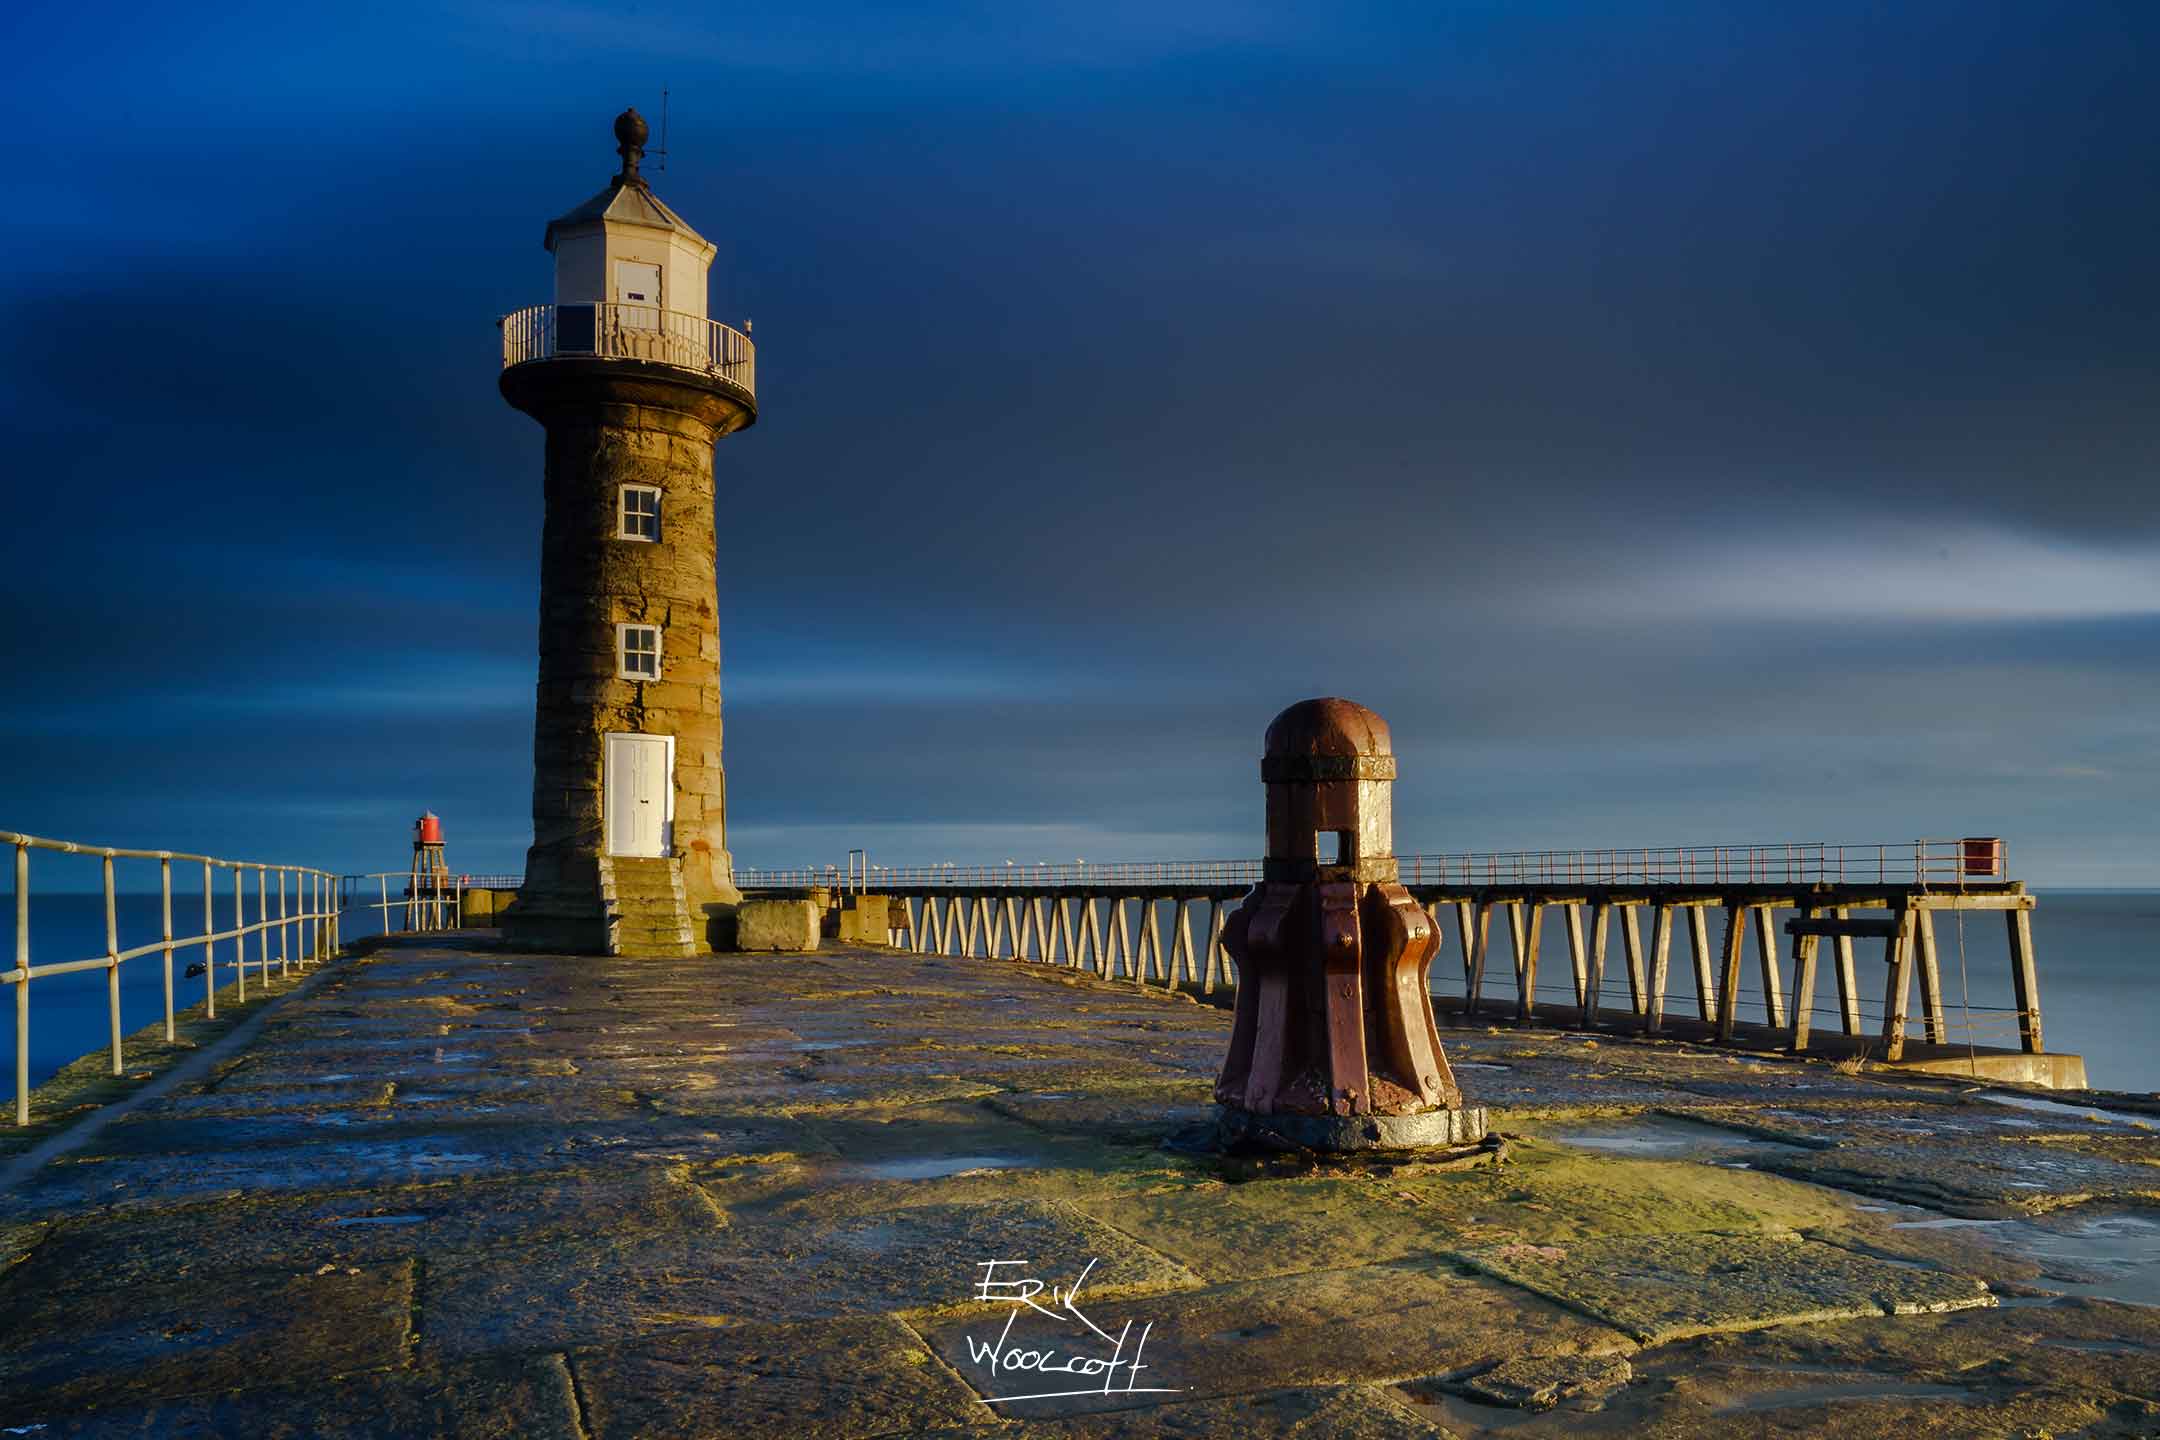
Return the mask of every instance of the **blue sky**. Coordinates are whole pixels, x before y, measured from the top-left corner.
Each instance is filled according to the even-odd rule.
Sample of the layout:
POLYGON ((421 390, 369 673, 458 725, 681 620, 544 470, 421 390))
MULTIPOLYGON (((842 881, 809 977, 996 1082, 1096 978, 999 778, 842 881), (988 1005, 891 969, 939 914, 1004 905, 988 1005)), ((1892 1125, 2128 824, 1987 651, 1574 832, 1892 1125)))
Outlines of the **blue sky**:
POLYGON ((371 869, 397 861, 411 814, 443 812, 461 869, 520 866, 527 829, 541 434, 496 396, 495 316, 549 296, 542 227, 612 173, 611 116, 673 92, 664 198, 716 242, 712 312, 757 323, 761 422, 721 445, 719 549, 731 823, 737 861, 1095 859, 1256 853, 1259 733, 1283 704, 1339 692, 1386 714, 1403 753, 1397 848, 1409 851, 2005 834, 2019 873, 2041 883, 2160 884, 2160 508, 2153 503, 2157 102, 2138 68, 2160 18, 2132 3, 1825 5, 542 6, 18 8, 4 20, 11 232, 0 282, 10 525, 0 536, 0 828, 371 869))

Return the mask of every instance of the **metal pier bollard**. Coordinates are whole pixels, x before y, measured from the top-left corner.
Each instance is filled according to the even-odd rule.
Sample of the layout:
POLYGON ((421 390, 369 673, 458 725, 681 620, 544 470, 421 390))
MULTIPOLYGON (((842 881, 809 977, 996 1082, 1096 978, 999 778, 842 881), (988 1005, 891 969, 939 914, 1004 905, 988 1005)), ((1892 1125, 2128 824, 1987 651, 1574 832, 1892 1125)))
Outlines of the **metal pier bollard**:
POLYGON ((1465 1106, 1439 1041, 1426 976, 1440 944, 1437 926, 1401 885, 1392 846, 1391 786, 1397 773, 1389 729, 1379 715, 1346 699, 1306 700, 1281 712, 1267 729, 1262 770, 1267 800, 1267 848, 1262 880, 1224 924, 1223 944, 1237 963, 1240 978, 1230 1050, 1216 1088, 1222 1139, 1334 1152, 1464 1145, 1484 1138, 1485 1110, 1465 1106))

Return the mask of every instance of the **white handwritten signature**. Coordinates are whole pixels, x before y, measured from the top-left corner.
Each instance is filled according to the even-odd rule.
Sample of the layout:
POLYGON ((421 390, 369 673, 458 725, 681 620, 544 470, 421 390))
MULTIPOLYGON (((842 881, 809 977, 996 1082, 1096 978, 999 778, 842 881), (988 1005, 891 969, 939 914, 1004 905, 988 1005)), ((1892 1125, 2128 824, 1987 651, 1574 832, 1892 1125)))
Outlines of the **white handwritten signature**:
POLYGON ((1009 1278, 999 1273, 1004 1269, 1024 1270, 1027 1260, 989 1260, 976 1263, 982 1273, 973 1292, 976 1299, 989 1303, 1005 1303, 1012 1306, 996 1341, 983 1342, 970 1335, 963 1335, 972 1363, 987 1367, 992 1376, 1008 1373, 1059 1374, 1102 1379, 1100 1386, 985 1398, 988 1405, 1086 1395, 1176 1393, 1176 1387, 1137 1385, 1141 1371, 1152 1369, 1140 1360, 1153 1324, 1142 1325, 1136 1339, 1133 1334, 1134 1321, 1127 1320, 1115 1336, 1093 1322, 1077 1306, 1077 1296, 1098 1261, 1091 1259, 1077 1280, 1064 1287, 1023 1274, 1009 1278), (1077 1348, 1024 1348, 1011 1342, 1012 1328, 1024 1311, 1032 1311, 1066 1328, 1084 1331, 1077 1348), (1086 1353, 1106 1345, 1108 1353, 1086 1353))

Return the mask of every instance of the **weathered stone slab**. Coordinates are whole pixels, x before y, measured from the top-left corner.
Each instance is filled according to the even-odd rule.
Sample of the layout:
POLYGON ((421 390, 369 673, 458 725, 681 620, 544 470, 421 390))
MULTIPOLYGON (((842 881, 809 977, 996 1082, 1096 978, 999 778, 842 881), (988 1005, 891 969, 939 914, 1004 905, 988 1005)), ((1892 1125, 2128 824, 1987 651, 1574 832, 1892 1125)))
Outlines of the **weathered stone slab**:
POLYGON ((1249 1440, 1255 1436, 1292 1437, 1296 1440, 1447 1440, 1447 1432, 1375 1390, 1364 1386, 1273 1391, 1185 1401, 1163 1396, 1168 1402, 1139 1409, 1027 1423, 1025 1434, 1071 1440, 1249 1440))
POLYGON ((90 1406, 121 1406, 176 1394, 251 1387, 291 1374, 331 1374, 403 1364, 413 1309, 414 1272, 410 1261, 369 1267, 330 1267, 320 1273, 262 1270, 194 1274, 140 1287, 50 1292, 24 1284, 19 1268, 0 1288, 0 1424, 48 1423, 90 1406))
POLYGON ((160 1154, 103 1156, 94 1147, 51 1163, 16 1196, 27 1213, 93 1204, 127 1206, 183 1204, 219 1195, 271 1191, 358 1189, 576 1171, 598 1163, 634 1166, 689 1162, 801 1147, 803 1131, 784 1118, 737 1115, 568 1126, 560 1124, 440 1125, 399 1138, 346 1137, 327 1129, 315 1144, 247 1147, 207 1151, 181 1159, 160 1154))
POLYGON ((817 1319, 954 1306, 966 1303, 987 1259, 1028 1258, 1089 1274, 1089 1290, 1111 1295, 1197 1285, 1189 1272, 1066 1206, 1045 1200, 1000 1203, 918 1205, 861 1216, 797 1204, 776 1221, 736 1216, 725 1230, 695 1244, 665 1242, 614 1244, 601 1237, 430 1263, 426 1344, 446 1355, 472 1355, 498 1348, 555 1348, 623 1341, 660 1330, 817 1319))
POLYGON ((262 1376, 265 1388, 190 1396, 147 1407, 100 1409, 53 1420, 34 1432, 35 1440, 298 1440, 378 1440, 387 1436, 427 1437, 431 1440, 582 1440, 569 1373, 561 1356, 550 1355, 357 1374, 320 1384, 271 1369, 262 1376))
POLYGON ((1593 1240, 1550 1246, 1518 1244, 1460 1251, 1463 1262, 1614 1325, 1648 1345, 1693 1335, 1805 1321, 1962 1309, 1996 1304, 1981 1282, 1968 1277, 1904 1266, 1793 1236, 1702 1233, 1593 1240))
MULTIPOLYGON (((1522 1354, 1608 1354, 1633 1348, 1624 1335, 1519 1290, 1413 1263, 1313 1273, 1090 1305, 1085 1289, 1076 1302, 1093 1330, 1069 1316, 1047 1316, 1025 1307, 984 1303, 978 1311, 923 1325, 924 1333, 946 1362, 985 1398, 1037 1395, 1087 1388, 1089 1392, 1042 1399, 1002 1399, 999 1413, 1027 1421, 1273 1388, 1357 1381, 1375 1382, 1477 1367, 1522 1354), (1143 1369, 1082 1375, 1039 1368, 1119 1355, 1143 1369), (1143 1394, 1144 1387, 1162 1387, 1168 1394, 1143 1394)), ((1035 1272, 1040 1279, 1072 1279, 1035 1272)))
POLYGON ((669 1241, 685 1247, 717 1235, 725 1223, 719 1211, 685 1173, 655 1167, 643 1171, 549 1176, 458 1186, 398 1186, 332 1195, 278 1194, 154 1209, 98 1213, 61 1224, 0 1293, 45 1294, 159 1285, 183 1276, 271 1266, 311 1273, 321 1266, 379 1265, 424 1253, 434 1265, 475 1253, 519 1253, 573 1238, 604 1250, 669 1241))
POLYGON ((750 900, 742 903, 736 910, 737 949, 755 952, 808 952, 817 950, 819 938, 819 912, 814 902, 807 900, 750 900))
POLYGON ((594 1440, 703 1440, 722 1435, 741 1440, 838 1440, 842 1437, 919 1434, 984 1418, 976 1398, 928 1353, 915 1333, 895 1319, 868 1318, 785 1325, 755 1325, 662 1336, 628 1345, 575 1352, 570 1362, 586 1407, 586 1428, 594 1440))
POLYGON ((998 1094, 984 1102, 987 1108, 1051 1133, 1082 1135, 1128 1144, 1153 1144, 1187 1127, 1212 1124, 1215 1113, 1210 1084, 1201 1080, 1112 1088, 1097 1085, 1085 1091, 1031 1090, 998 1094))
POLYGON ((1549 1410, 1564 1400, 1602 1396, 1628 1384, 1634 1375, 1628 1359, 1618 1356, 1557 1356, 1553 1357, 1519 1357, 1456 1382, 1450 1388, 1481 1403, 1536 1411, 1549 1410))

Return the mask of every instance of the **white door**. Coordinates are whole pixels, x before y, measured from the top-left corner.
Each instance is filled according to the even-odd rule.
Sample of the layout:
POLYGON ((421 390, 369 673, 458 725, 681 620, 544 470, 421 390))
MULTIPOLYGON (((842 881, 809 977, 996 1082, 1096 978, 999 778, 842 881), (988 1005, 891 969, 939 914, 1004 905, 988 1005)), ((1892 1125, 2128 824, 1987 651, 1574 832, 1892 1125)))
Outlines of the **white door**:
POLYGON ((661 287, 661 266, 618 260, 615 264, 615 286, 621 324, 626 328, 652 330, 660 329, 661 287))
POLYGON ((614 734, 607 735, 603 808, 610 855, 659 858, 667 853, 667 825, 670 796, 670 737, 614 734))

